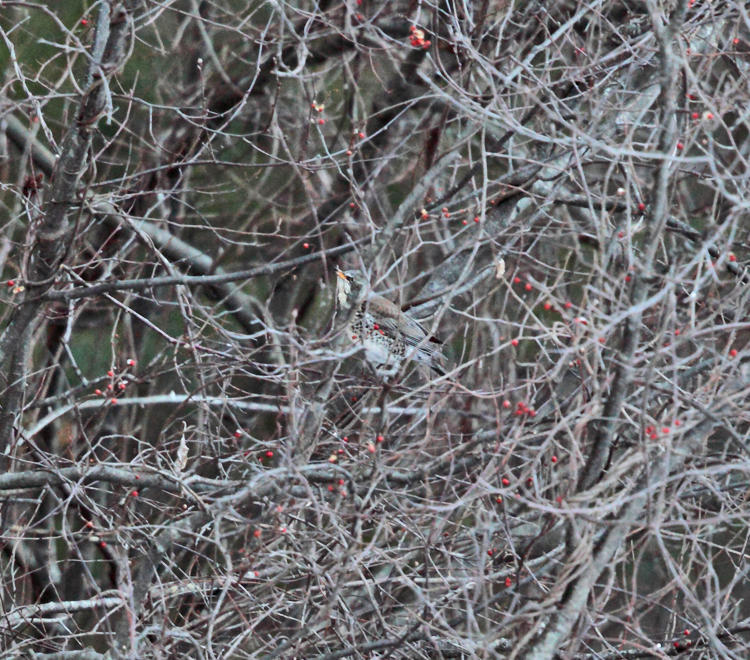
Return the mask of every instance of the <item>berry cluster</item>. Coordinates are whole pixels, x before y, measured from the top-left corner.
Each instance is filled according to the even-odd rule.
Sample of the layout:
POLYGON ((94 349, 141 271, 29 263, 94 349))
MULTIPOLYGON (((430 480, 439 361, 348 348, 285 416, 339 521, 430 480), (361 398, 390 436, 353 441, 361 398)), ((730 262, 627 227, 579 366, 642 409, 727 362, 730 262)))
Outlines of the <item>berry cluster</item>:
MULTIPOLYGON (((323 113, 325 107, 323 104, 319 104, 314 101, 310 104, 313 111, 319 113, 323 113)), ((317 121, 319 125, 325 125, 325 119, 321 117, 317 121)))
POLYGON ((416 26, 412 25, 409 30, 410 34, 410 42, 412 46, 416 47, 420 47, 426 50, 430 47, 432 41, 424 39, 425 35, 423 30, 417 28, 416 26))

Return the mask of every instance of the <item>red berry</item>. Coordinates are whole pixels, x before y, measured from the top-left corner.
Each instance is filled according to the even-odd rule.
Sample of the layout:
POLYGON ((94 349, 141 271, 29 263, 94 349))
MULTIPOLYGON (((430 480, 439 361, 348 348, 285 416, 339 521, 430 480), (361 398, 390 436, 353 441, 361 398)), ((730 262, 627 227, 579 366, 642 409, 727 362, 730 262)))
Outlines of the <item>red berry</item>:
POLYGON ((552 306, 551 303, 547 302, 545 302, 543 306, 544 309, 548 311, 549 310, 550 310, 552 306))
POLYGON ((501 481, 503 486, 507 486, 506 487, 510 485, 510 480, 504 477, 503 477, 501 481))
POLYGON ((494 551, 493 549, 489 549, 487 552, 488 556, 492 557, 494 553, 494 551))
POLYGON ((136 497, 138 497, 139 493, 137 490, 133 490, 131 493, 131 496, 136 497))
POLYGON ((376 437, 376 441, 379 443, 381 443, 384 441, 384 437, 383 435, 379 435, 376 437))
POLYGON ((519 343, 517 339, 513 339, 512 341, 511 339, 511 345, 515 347, 516 346, 518 346, 518 342, 519 343))
POLYGON ((512 581, 510 577, 506 577, 505 582, 505 586, 507 587, 511 587, 512 585, 512 581))
POLYGON ((553 455, 551 458, 551 462, 554 463, 558 462, 556 461, 558 460, 556 455, 553 455))
POLYGON ((732 357, 736 357, 738 353, 739 352, 735 349, 731 349, 728 354, 732 357))
POLYGON ((15 286, 15 280, 9 279, 6 284, 8 287, 12 287, 15 286))
POLYGON ((622 239, 625 235, 623 231, 619 231, 617 235, 618 237, 618 238, 622 239))
POLYGON ((514 283, 515 284, 519 284, 521 281, 520 277, 514 277, 513 281, 514 283))
POLYGON ((531 291, 532 289, 532 285, 529 283, 527 283, 524 288, 525 288, 526 291, 531 291))
POLYGON ((564 306, 566 309, 570 309, 572 306, 572 302, 568 301, 567 301, 564 306))
POLYGON ((682 142, 678 142, 676 146, 677 150, 683 150, 684 148, 684 146, 682 142))
POLYGON ((479 216, 475 216, 474 219, 473 219, 475 223, 479 223, 480 222, 480 218, 479 216))
POLYGON ((358 131, 358 136, 360 139, 364 139, 365 137, 365 133, 361 131, 359 133, 358 131))
POLYGON ((691 118, 695 120, 699 118, 699 113, 695 112, 694 111, 691 115, 691 118))
POLYGON ((303 244, 303 249, 309 249, 310 245, 310 244, 306 242, 304 243, 303 244))
POLYGON ((641 202, 638 205, 638 210, 642 212, 643 211, 644 211, 646 207, 645 203, 641 202))
POLYGON ((504 400, 502 406, 507 409, 511 407, 511 402, 508 400, 504 400))
POLYGON ((731 262, 736 262, 737 258, 735 257, 737 256, 732 253, 730 253, 728 257, 728 260, 731 262))

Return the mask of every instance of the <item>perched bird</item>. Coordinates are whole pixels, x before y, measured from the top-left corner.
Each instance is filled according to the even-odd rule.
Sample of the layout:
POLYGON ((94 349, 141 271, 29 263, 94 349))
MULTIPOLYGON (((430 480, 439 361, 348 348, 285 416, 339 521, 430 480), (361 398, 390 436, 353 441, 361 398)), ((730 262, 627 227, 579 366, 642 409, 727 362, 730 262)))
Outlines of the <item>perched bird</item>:
POLYGON ((444 356, 440 350, 438 339, 428 336, 428 331, 418 322, 402 312, 396 304, 371 292, 362 274, 357 271, 343 271, 336 269, 336 314, 344 317, 346 322, 345 335, 351 342, 360 344, 364 347, 367 359, 375 365, 384 366, 394 374, 405 359, 411 359, 426 365, 440 375, 446 375, 442 363, 444 356))

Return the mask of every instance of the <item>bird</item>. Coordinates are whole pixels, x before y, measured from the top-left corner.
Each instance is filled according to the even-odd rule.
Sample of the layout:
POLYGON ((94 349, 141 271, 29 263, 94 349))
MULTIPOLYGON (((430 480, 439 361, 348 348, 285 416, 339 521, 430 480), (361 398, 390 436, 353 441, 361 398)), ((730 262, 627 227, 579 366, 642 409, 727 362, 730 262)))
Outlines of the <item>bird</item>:
POLYGON ((364 347, 366 359, 384 372, 393 374, 398 371, 405 360, 412 360, 425 365, 441 376, 446 374, 444 363, 445 357, 440 348, 440 341, 430 335, 423 325, 400 310, 396 304, 379 295, 373 293, 362 273, 352 270, 345 271, 336 268, 336 294, 335 303, 336 315, 344 317, 345 326, 344 335, 350 342, 364 347))

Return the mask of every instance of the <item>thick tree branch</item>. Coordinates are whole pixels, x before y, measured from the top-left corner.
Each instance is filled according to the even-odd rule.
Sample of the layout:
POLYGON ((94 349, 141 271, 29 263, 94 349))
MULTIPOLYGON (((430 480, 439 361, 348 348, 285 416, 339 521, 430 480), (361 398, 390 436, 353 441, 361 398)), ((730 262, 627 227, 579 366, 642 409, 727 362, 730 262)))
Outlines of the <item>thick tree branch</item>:
POLYGON ((654 26, 658 33, 661 59, 660 126, 658 137, 658 148, 663 157, 658 161, 657 174, 651 196, 653 200, 645 243, 646 251, 641 261, 642 275, 636 277, 631 287, 631 313, 621 327, 621 346, 614 358, 614 377, 609 395, 604 405, 589 457, 580 479, 579 490, 585 490, 593 486, 602 473, 610 454, 612 442, 620 422, 620 413, 633 378, 633 357, 641 337, 643 310, 643 304, 649 294, 649 281, 652 274, 655 255, 668 221, 670 175, 675 165, 674 154, 677 142, 677 99, 679 91, 678 62, 674 52, 673 41, 685 17, 686 7, 683 2, 675 12, 668 28, 660 27, 661 18, 654 4, 650 4, 654 26))
POLYGON ((20 294, 17 306, 0 340, 0 386, 3 390, 0 400, 0 454, 4 453, 12 438, 13 425, 21 406, 25 386, 27 365, 31 348, 31 334, 40 309, 34 299, 49 290, 61 263, 73 240, 74 214, 80 211, 78 184, 87 167, 87 157, 93 131, 100 117, 104 114, 109 96, 107 80, 124 61, 127 55, 128 43, 132 36, 132 13, 138 3, 132 2, 111 6, 109 2, 101 2, 93 47, 93 54, 88 71, 86 85, 73 125, 68 128, 45 195, 40 216, 29 229, 25 290, 20 294))

